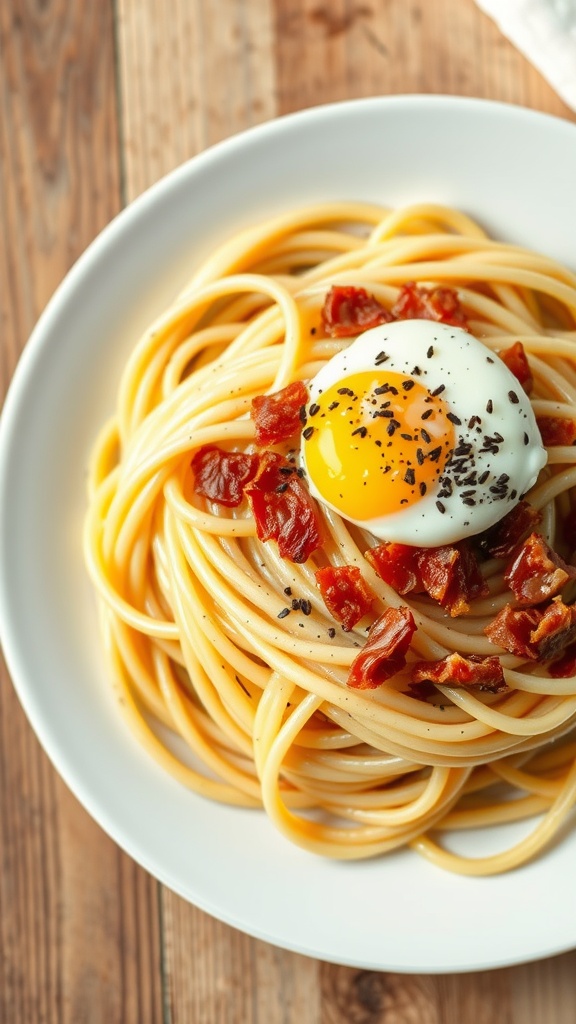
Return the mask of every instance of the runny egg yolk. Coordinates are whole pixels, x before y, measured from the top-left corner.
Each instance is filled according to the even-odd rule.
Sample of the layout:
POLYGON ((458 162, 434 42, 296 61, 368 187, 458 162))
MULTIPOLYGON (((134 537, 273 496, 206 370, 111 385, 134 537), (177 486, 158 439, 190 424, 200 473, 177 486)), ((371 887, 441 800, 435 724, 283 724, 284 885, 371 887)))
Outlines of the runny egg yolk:
POLYGON ((362 521, 398 512, 416 504, 429 492, 436 489, 446 463, 455 445, 454 418, 441 396, 442 387, 431 393, 419 382, 400 373, 375 370, 348 375, 325 390, 308 408, 308 420, 304 432, 307 473, 322 498, 347 518, 362 521))

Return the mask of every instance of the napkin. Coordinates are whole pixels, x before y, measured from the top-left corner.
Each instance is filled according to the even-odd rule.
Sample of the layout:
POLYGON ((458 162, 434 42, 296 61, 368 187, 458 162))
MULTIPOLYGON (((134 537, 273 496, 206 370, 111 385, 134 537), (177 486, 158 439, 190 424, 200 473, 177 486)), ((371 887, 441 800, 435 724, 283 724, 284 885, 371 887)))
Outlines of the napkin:
POLYGON ((501 30, 541 73, 570 107, 576 111, 576 0, 476 0, 479 7, 495 21, 501 30))

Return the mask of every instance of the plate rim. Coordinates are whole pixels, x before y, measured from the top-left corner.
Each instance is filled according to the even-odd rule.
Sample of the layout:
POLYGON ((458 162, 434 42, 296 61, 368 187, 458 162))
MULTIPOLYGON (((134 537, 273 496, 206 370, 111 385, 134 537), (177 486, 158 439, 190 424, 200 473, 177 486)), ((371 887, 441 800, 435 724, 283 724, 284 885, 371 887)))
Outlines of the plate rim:
MULTIPOLYGON (((388 109, 414 106, 476 109, 534 122, 551 122, 576 140, 576 125, 565 118, 513 104, 473 97, 411 93, 401 95, 350 100, 319 105, 271 119, 228 137, 189 159, 160 179, 118 213, 83 251, 56 289, 39 318, 21 353, 8 388, 0 419, 0 496, 4 495, 12 437, 19 411, 38 357, 47 345, 53 325, 58 319, 62 308, 92 264, 143 211, 177 183, 186 179, 196 168, 201 169, 259 138, 284 131, 286 124, 294 124, 335 117, 360 108, 388 109)), ((253 937, 302 955, 358 968, 424 974, 463 973, 525 963, 562 953, 576 946, 576 930, 571 944, 559 943, 535 950, 533 954, 459 964, 406 965, 373 963, 334 956, 302 945, 280 941, 278 937, 250 926, 195 894, 194 899, 173 879, 162 877, 157 865, 113 823, 97 798, 70 769, 47 723, 39 715, 21 658, 21 646, 11 628, 8 592, 4 572, 0 565, 0 638, 10 679, 35 735, 58 773, 75 797, 102 829, 141 866, 170 889, 205 912, 253 937)), ((3 543, 3 506, 0 502, 0 550, 3 543)))

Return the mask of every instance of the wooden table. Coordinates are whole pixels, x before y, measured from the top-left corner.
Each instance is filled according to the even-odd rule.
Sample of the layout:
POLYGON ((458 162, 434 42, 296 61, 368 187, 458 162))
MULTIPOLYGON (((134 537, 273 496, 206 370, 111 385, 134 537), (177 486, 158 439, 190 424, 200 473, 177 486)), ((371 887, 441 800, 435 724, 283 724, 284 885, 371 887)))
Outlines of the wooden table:
MULTIPOLYGON (((2 240, 0 244, 1 388, 6 388, 19 353, 42 308, 77 256, 119 209, 174 166, 218 140, 258 122, 317 103, 378 94, 445 92, 505 100, 575 119, 550 88, 470 0, 71 0, 0 0, 0 128, 2 240)), ((275 949, 214 921, 159 885, 118 849, 88 817, 52 769, 30 729, 4 671, 0 693, 0 1024, 281 1024, 401 1024, 543 1024, 572 1024, 576 1014, 576 952, 530 966, 461 976, 406 976, 339 968, 275 949)))

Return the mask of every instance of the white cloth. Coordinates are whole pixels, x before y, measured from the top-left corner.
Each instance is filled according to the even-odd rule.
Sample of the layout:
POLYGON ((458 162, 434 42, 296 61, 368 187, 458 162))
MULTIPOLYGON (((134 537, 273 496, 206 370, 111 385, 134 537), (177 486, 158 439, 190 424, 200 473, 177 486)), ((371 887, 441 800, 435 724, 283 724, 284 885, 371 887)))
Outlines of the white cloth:
POLYGON ((576 0, 476 0, 479 7, 495 21, 503 33, 527 58, 542 74, 568 105, 576 111, 576 0))

